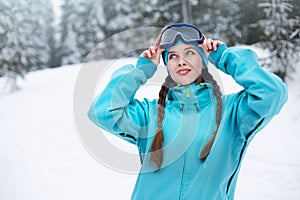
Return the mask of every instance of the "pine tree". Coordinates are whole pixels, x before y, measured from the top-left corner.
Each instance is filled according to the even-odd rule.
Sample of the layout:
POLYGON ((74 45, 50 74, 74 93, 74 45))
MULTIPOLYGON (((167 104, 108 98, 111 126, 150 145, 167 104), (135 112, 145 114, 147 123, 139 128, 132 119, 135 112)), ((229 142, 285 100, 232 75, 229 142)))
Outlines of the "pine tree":
POLYGON ((20 41, 19 33, 23 27, 15 26, 21 24, 20 19, 16 17, 16 13, 20 13, 20 9, 14 6, 14 2, 7 0, 0 0, 0 7, 1 11, 0 14, 1 18, 0 23, 0 57, 1 75, 6 77, 6 83, 5 87, 9 87, 11 92, 19 89, 19 86, 17 84, 17 80, 18 76, 24 77, 24 76, 28 70, 26 67, 27 61, 26 56, 22 53, 24 50, 22 42, 25 40, 20 41))
POLYGON ((264 16, 263 12, 260 8, 259 10, 258 3, 262 1, 260 0, 251 0, 246 3, 243 1, 239 1, 237 2, 239 9, 239 11, 236 16, 236 27, 239 31, 240 33, 240 37, 236 37, 237 42, 235 43, 246 44, 251 45, 263 40, 264 40, 264 36, 262 27, 261 27, 256 23, 264 16))
POLYGON ((27 0, 28 2, 27 6, 23 9, 28 9, 28 13, 25 20, 26 21, 31 24, 31 31, 28 31, 29 37, 29 41, 28 39, 29 44, 28 48, 33 52, 29 61, 30 67, 31 65, 31 70, 36 70, 46 68, 48 68, 51 63, 51 57, 53 53, 54 49, 54 29, 53 25, 54 21, 54 15, 53 6, 49 0, 37 0, 33 1, 31 0, 27 0))
POLYGON ((45 20, 45 29, 43 29, 47 32, 45 33, 47 42, 49 49, 48 53, 49 59, 47 63, 47 67, 56 67, 60 66, 60 62, 59 64, 57 58, 59 52, 58 49, 58 42, 56 38, 55 39, 57 25, 55 23, 56 16, 55 16, 53 4, 49 3, 49 0, 43 0, 42 4, 43 4, 45 10, 44 11, 40 11, 41 13, 42 18, 45 20))
POLYGON ((289 14, 292 12, 293 6, 286 0, 269 0, 268 2, 259 4, 259 5, 263 10, 266 16, 265 19, 260 20, 259 24, 264 28, 264 32, 269 39, 268 41, 264 41, 260 43, 261 47, 269 49, 270 55, 263 60, 263 65, 269 68, 280 77, 285 80, 289 72, 294 71, 294 64, 297 59, 299 59, 299 42, 297 43, 297 38, 295 32, 295 28, 298 24, 299 27, 299 20, 297 23, 297 18, 290 18, 289 14))
POLYGON ((81 56, 79 52, 79 48, 77 45, 77 34, 75 31, 75 26, 77 22, 78 24, 78 18, 79 18, 77 14, 78 0, 65 0, 63 5, 62 6, 61 29, 61 42, 60 48, 61 58, 61 64, 65 65, 66 64, 80 63, 82 60, 81 61, 81 56))
POLYGON ((237 28, 240 20, 240 11, 241 9, 238 3, 238 0, 233 0, 229 1, 229 0, 216 1, 202 0, 192 6, 194 23, 196 25, 209 37, 210 37, 222 40, 229 45, 236 43, 239 38, 241 34, 241 30, 237 28))
MULTIPOLYGON (((139 26, 144 26, 163 27, 167 25, 172 23, 183 22, 182 4, 182 0, 166 1, 168 0, 141 0, 143 1, 134 0, 135 4, 133 6, 134 10, 136 11, 137 15, 135 20, 139 26)), ((187 9, 186 11, 189 15, 189 6, 190 5, 186 4, 187 9)))
POLYGON ((103 16, 103 20, 101 24, 101 28, 104 32, 106 39, 114 34, 134 27, 133 17, 137 11, 133 11, 132 6, 132 1, 128 0, 111 0, 109 1, 102 1, 103 16))
POLYGON ((102 2, 99 0, 65 0, 65 1, 62 7, 61 34, 61 56, 62 64, 67 64, 80 63, 84 61, 86 57, 93 48, 102 40, 104 36, 100 26, 102 20, 100 4, 102 2))
POLYGON ((134 20, 134 16, 136 16, 137 11, 134 11, 134 6, 133 1, 127 0, 111 0, 109 1, 101 1, 98 12, 102 13, 102 17, 100 23, 100 30, 102 30, 104 35, 104 40, 97 46, 97 50, 93 51, 93 53, 89 55, 88 60, 113 59, 117 57, 122 56, 130 51, 134 49, 134 44, 140 40, 132 29, 137 25, 134 20))
POLYGON ((86 0, 82 2, 81 3, 80 8, 82 9, 78 10, 78 14, 80 18, 78 19, 81 23, 75 24, 81 26, 75 26, 75 31, 77 34, 77 42, 82 60, 86 59, 87 55, 91 52, 104 37, 103 31, 100 29, 101 21, 103 21, 101 15, 99 15, 100 5, 101 7, 101 1, 97 0, 86 0))
POLYGON ((1 74, 7 78, 6 87, 8 87, 11 92, 19 89, 17 82, 18 77, 24 78, 26 73, 32 70, 40 69, 46 67, 49 62, 49 54, 50 50, 48 42, 48 32, 50 24, 45 17, 45 12, 49 15, 51 15, 50 6, 45 7, 45 0, 39 0, 35 1, 27 0, 17 0, 13 1, 5 0, 0 0, 0 6, 1 10, 0 15, 0 65, 1 74))

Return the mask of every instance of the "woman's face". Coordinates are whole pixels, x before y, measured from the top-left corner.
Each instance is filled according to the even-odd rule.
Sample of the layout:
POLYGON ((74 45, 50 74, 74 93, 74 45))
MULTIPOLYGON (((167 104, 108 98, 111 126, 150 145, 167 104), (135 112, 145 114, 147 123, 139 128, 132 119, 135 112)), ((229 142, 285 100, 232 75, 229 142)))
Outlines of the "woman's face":
POLYGON ((192 45, 186 44, 179 44, 175 46, 169 51, 168 58, 168 70, 171 77, 176 83, 180 83, 182 85, 187 85, 195 81, 201 74, 201 73, 203 66, 203 62, 201 57, 197 51, 192 45))

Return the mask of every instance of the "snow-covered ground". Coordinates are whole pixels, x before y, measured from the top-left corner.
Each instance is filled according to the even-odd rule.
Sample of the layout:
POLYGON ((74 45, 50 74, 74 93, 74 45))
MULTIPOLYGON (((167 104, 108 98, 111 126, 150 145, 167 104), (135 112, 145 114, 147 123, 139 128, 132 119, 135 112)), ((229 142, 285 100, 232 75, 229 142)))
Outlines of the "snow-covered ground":
MULTIPOLYGON (((129 199, 136 180, 136 174, 124 173, 109 168, 97 161, 96 157, 88 145, 83 143, 74 120, 73 96, 76 80, 81 71, 87 65, 75 65, 52 69, 48 69, 28 74, 25 81, 21 84, 22 90, 11 94, 1 91, 0 96, 0 200, 51 200, 55 199, 62 200, 70 199, 74 200, 125 199, 129 199)), ((237 185, 236 200, 263 200, 267 199, 278 200, 300 200, 300 194, 300 141, 300 111, 299 107, 300 99, 300 73, 296 73, 294 81, 289 81, 289 99, 280 114, 273 119, 269 125, 256 136, 249 147, 241 169, 237 185)), ((227 88, 226 93, 234 91, 238 88, 231 79, 221 74, 222 84, 227 88)), ((116 140, 116 144, 130 151, 135 148, 128 143, 116 140)), ((156 98, 158 87, 150 93, 146 91, 143 95, 156 98)), ((128 59, 119 59, 115 66, 135 61, 128 59)), ((102 62, 93 64, 101 67, 110 62, 102 62)), ((0 78, 0 88, 5 81, 0 78)), ((109 141, 114 141, 108 135, 109 141)))

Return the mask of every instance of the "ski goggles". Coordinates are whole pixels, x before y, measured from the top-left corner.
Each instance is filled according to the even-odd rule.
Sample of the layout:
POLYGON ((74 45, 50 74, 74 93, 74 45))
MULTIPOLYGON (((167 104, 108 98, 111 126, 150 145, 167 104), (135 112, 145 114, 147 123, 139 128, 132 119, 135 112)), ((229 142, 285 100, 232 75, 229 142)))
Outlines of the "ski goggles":
POLYGON ((173 45, 180 39, 184 42, 187 43, 203 43, 204 39, 204 37, 201 31, 196 27, 190 24, 178 23, 177 24, 173 24, 168 26, 164 28, 161 34, 161 37, 160 48, 166 48, 173 45))

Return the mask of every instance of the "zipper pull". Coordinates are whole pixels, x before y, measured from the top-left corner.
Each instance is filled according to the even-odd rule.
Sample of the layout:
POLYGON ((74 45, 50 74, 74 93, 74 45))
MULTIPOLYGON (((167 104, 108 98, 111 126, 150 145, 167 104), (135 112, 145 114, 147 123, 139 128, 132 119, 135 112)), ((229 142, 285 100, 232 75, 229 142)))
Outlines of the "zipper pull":
POLYGON ((188 86, 186 90, 186 97, 189 98, 190 98, 190 86, 188 86))
POLYGON ((180 111, 183 111, 185 105, 182 103, 181 104, 180 111))
POLYGON ((200 110, 197 103, 194 103, 195 108, 198 113, 200 110))

